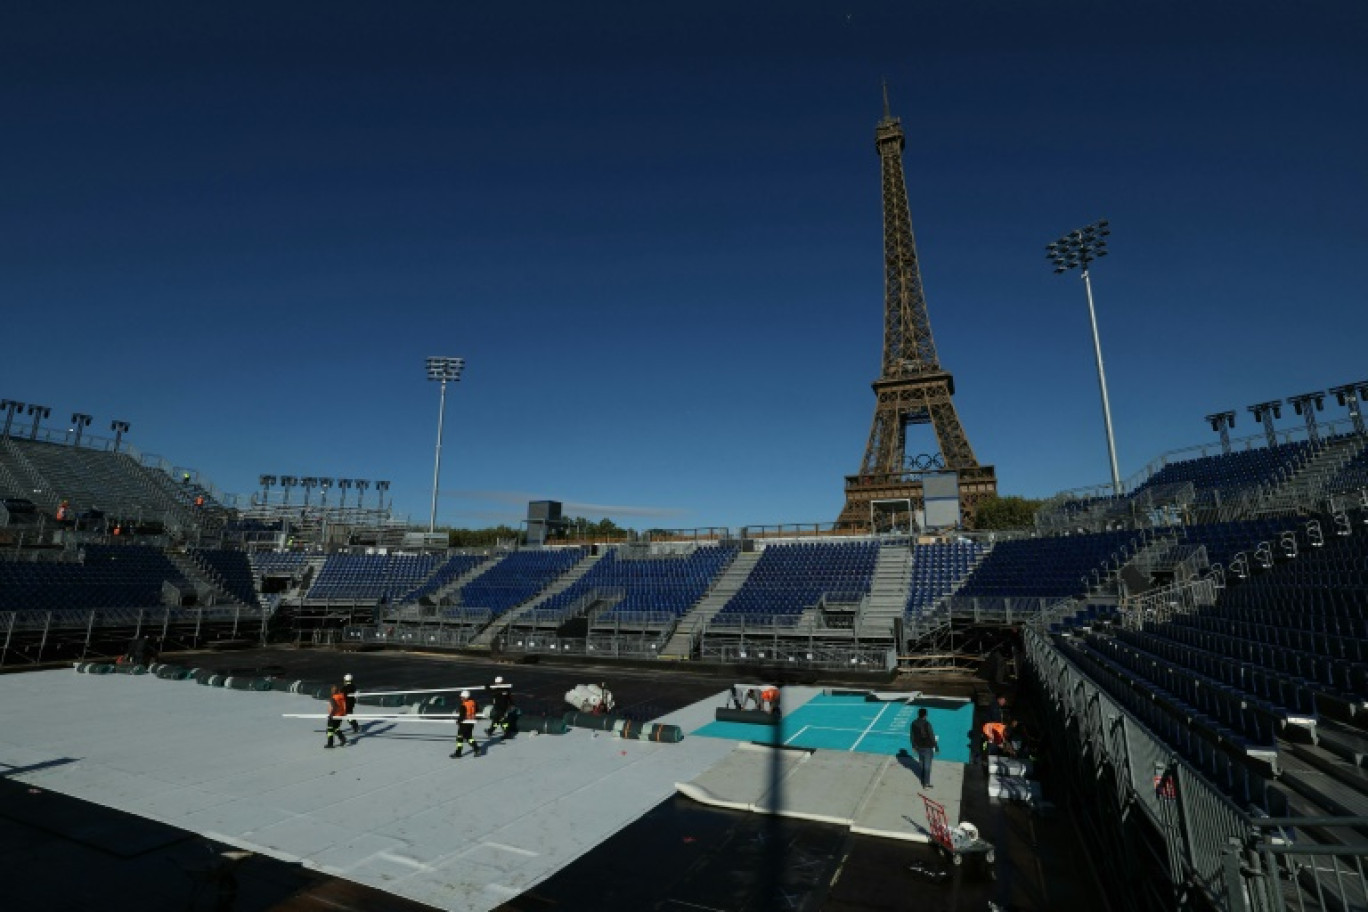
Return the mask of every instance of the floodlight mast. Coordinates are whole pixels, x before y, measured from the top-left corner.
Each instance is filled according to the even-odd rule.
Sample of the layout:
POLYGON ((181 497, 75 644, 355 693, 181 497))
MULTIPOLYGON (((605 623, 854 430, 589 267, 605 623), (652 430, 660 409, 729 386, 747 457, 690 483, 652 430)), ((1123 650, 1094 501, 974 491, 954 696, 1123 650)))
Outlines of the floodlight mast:
POLYGON ((1067 234, 1046 246, 1048 259, 1054 263, 1056 275, 1081 266, 1081 276, 1085 286, 1103 413, 1113 489, 1118 496, 1123 493, 1119 472, 1110 406, 1090 278, 1089 266, 1094 260, 1107 255, 1107 238, 1110 233, 1108 220, 1103 219, 1067 234))
POLYGON ((464 358, 433 356, 426 359, 427 380, 440 382, 439 413, 429 527, 429 534, 435 533, 435 528, 439 487, 446 390, 447 381, 459 382, 464 366, 464 358))
POLYGON ((1229 431, 1235 424, 1235 412, 1231 410, 1205 415, 1205 420, 1209 422, 1212 428, 1219 433, 1223 454, 1229 454, 1231 450, 1229 431))

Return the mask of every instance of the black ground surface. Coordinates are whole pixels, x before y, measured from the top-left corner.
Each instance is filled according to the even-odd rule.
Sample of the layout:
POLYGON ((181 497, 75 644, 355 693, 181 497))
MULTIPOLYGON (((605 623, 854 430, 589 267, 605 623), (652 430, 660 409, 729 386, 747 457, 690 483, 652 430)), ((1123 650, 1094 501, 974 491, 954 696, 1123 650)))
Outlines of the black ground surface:
MULTIPOLYGON (((1099 910, 1107 907, 1081 863, 1076 835, 1064 816, 988 799, 983 769, 973 766, 967 771, 961 818, 973 821, 997 848, 995 864, 967 863, 956 869, 929 846, 853 835, 844 827, 709 808, 676 794, 562 871, 500 908, 504 912, 547 910, 702 912, 933 910, 1099 910)), ((244 912, 315 912, 319 910, 421 910, 425 906, 292 864, 257 856, 226 863, 220 853, 232 849, 181 830, 15 782, 0 764, 0 909, 111 910, 211 909, 244 912)), ((721 691, 730 679, 678 669, 507 663, 398 653, 271 649, 163 657, 169 661, 241 675, 272 675, 330 682, 352 672, 360 691, 484 684, 499 673, 513 684, 524 712, 565 712, 563 694, 577 684, 604 681, 617 698, 619 713, 646 721, 721 691)), ((870 685, 832 679, 821 684, 870 685)))

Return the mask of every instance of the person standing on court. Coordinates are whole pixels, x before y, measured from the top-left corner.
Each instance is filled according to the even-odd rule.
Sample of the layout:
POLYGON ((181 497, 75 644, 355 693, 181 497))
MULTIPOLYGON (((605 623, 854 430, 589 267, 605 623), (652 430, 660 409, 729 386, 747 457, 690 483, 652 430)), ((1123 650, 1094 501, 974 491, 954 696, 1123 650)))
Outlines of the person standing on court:
POLYGON ((502 676, 496 676, 492 684, 488 687, 492 700, 489 723, 485 733, 492 736, 497 728, 506 736, 508 732, 508 722, 507 717, 513 702, 512 685, 503 681, 502 676))
POLYGON ((460 712, 458 724, 458 735, 456 749, 450 756, 454 758, 461 758, 466 743, 470 745, 474 756, 479 757, 482 752, 480 747, 474 739, 474 733, 478 711, 477 705, 471 697, 471 693, 467 690, 460 693, 460 712))
POLYGON ((340 740, 340 746, 346 746, 347 740, 345 736, 341 731, 341 724, 347 714, 346 699, 339 686, 333 685, 331 689, 327 722, 327 740, 324 748, 334 748, 334 737, 340 740))
POLYGON ((344 677, 340 689, 345 699, 347 716, 351 726, 353 733, 359 733, 360 727, 354 716, 356 701, 356 687, 354 683, 352 674, 348 673, 344 677))
POLYGON ((931 773, 934 754, 938 751, 938 739, 929 720, 926 707, 918 708, 917 718, 912 722, 910 730, 911 743, 919 761, 921 783, 924 788, 932 788, 931 773))

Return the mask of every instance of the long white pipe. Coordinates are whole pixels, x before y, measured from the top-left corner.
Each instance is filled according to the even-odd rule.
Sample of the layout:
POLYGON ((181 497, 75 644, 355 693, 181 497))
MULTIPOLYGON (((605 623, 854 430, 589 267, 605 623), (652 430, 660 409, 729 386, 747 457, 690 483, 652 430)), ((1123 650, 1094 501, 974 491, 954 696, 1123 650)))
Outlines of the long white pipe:
MULTIPOLYGON (((459 721, 454 714, 396 714, 394 715, 351 715, 344 718, 372 721, 430 722, 435 723, 452 724, 459 721)), ((313 719, 325 719, 330 718, 326 713, 303 714, 296 714, 289 713, 281 715, 284 718, 313 719)))
POLYGON ((358 698, 363 697, 420 694, 457 692, 465 690, 473 691, 490 689, 489 685, 468 685, 464 686, 455 686, 443 688, 420 690, 406 690, 379 692, 359 692, 354 695, 358 698))

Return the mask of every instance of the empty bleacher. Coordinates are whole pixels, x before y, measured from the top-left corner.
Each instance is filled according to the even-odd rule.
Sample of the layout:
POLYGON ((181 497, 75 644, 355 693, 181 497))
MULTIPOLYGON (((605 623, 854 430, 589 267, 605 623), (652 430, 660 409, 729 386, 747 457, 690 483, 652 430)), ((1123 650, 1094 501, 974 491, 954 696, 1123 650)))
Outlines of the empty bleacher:
POLYGON ((238 551, 207 549, 197 549, 190 552, 191 556, 210 577, 232 596, 247 605, 255 606, 259 604, 252 564, 245 553, 238 551))
POLYGON ((466 611, 481 611, 485 617, 497 617, 533 598, 587 555, 586 548, 569 548, 523 550, 510 553, 481 575, 462 586, 456 594, 457 603, 466 611))
POLYGON ((1138 536, 1129 530, 1069 536, 1010 540, 997 543, 985 556, 958 592, 956 598, 998 599, 1003 598, 1049 600, 1080 596, 1086 593, 1092 581, 1089 576, 1100 566, 1128 548, 1133 550, 1138 536))
POLYGON ((1131 497, 1149 488, 1179 483, 1190 483, 1200 492, 1228 496, 1290 474, 1310 456, 1313 448, 1309 441, 1301 440, 1280 444, 1274 447, 1259 447, 1167 463, 1132 492, 1131 497))
POLYGON ((642 623, 659 625, 671 623, 691 608, 706 592, 735 554, 734 547, 709 545, 694 548, 687 553, 660 554, 647 551, 641 556, 636 555, 636 549, 625 546, 614 548, 572 585, 548 599, 515 623, 553 624, 597 607, 596 623, 642 623))
POLYGON ((454 554, 449 556, 424 582, 399 597, 397 601, 402 604, 416 603, 425 598, 430 598, 444 587, 475 569, 490 559, 487 555, 454 554))
POLYGON ((972 541, 923 543, 914 546, 911 559, 911 576, 905 615, 908 620, 919 618, 964 581, 988 549, 987 545, 972 541))
POLYGON ((48 611, 155 607, 162 605, 164 583, 187 587, 189 583, 184 576, 158 549, 140 546, 113 547, 90 545, 85 547, 76 561, 0 562, 0 610, 26 611, 35 610, 48 611))
POLYGON ((392 602, 422 585, 443 561, 442 557, 434 555, 364 555, 334 554, 329 556, 308 591, 305 601, 316 602, 374 602, 381 600, 392 602))
POLYGON ((874 541, 820 542, 771 545, 765 548, 750 575, 735 594, 709 622, 712 627, 771 625, 793 627, 798 623, 804 611, 824 601, 858 604, 870 591, 880 546, 874 541))
POLYGON ((187 506, 169 494, 162 483, 166 473, 142 466, 127 453, 118 453, 46 442, 11 438, 0 439, 0 461, 5 473, 25 485, 25 495, 51 516, 64 499, 78 515, 96 509, 109 518, 189 526, 194 519, 187 506))

